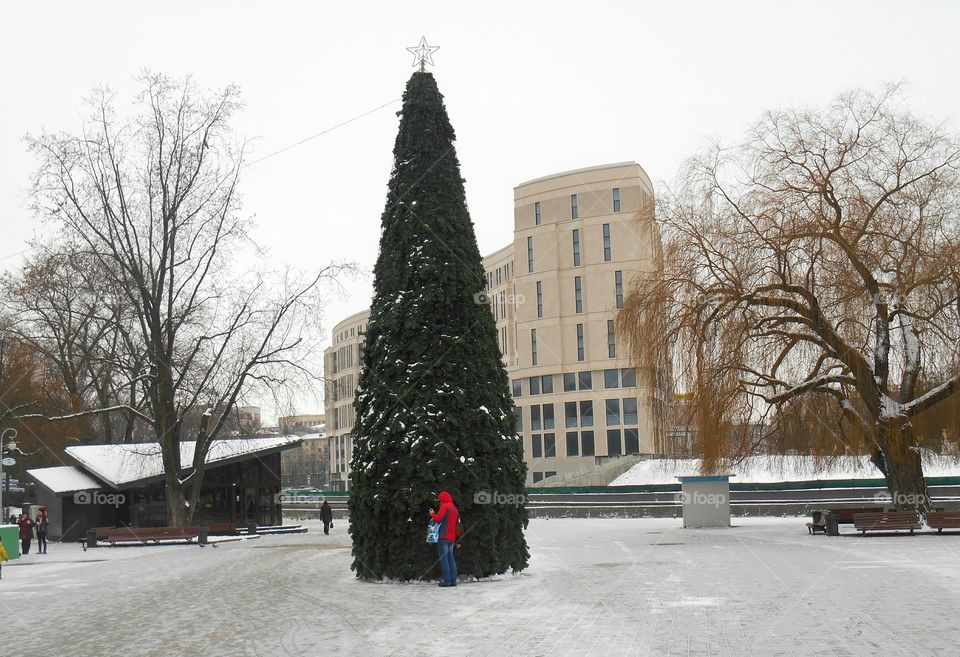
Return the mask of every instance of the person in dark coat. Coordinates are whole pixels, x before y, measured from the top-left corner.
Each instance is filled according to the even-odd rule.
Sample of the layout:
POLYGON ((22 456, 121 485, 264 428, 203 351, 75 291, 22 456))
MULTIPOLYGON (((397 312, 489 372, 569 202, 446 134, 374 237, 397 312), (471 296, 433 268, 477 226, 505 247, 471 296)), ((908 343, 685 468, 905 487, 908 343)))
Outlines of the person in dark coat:
POLYGON ((47 533, 49 522, 48 515, 45 506, 40 506, 38 512, 35 522, 36 528, 37 545, 39 554, 47 554, 47 533))
POLYGON ((459 511, 453 502, 452 497, 447 491, 441 491, 437 497, 440 504, 439 508, 435 513, 432 507, 429 511, 432 522, 440 523, 438 546, 438 550, 442 574, 442 580, 438 585, 442 587, 452 587, 457 585, 457 568, 454 551, 457 540, 457 524, 459 517, 459 511))
POLYGON ((320 517, 323 523, 324 529, 324 533, 328 535, 333 520, 332 513, 332 508, 326 498, 321 505, 320 513, 320 517))
POLYGON ((19 535, 21 542, 21 552, 24 556, 29 553, 30 548, 33 537, 33 529, 34 523, 27 513, 21 513, 18 522, 20 528, 19 535))

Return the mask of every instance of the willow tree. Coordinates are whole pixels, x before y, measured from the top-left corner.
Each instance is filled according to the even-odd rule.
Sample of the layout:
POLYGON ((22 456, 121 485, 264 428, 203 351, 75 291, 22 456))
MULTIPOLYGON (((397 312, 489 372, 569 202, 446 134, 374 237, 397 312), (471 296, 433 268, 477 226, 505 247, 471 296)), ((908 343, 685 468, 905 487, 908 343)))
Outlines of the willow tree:
POLYGON ((899 507, 929 508, 915 418, 941 403, 956 404, 960 368, 960 146, 955 136, 914 116, 900 104, 895 87, 878 94, 852 91, 822 110, 769 111, 736 147, 710 147, 684 164, 678 184, 661 195, 657 218, 663 231, 662 276, 632 286, 619 320, 620 330, 641 362, 650 362, 651 354, 669 352, 678 384, 691 391, 692 424, 698 429, 698 446, 708 466, 749 447, 756 434, 747 428, 763 417, 786 417, 788 407, 819 397, 830 400, 842 415, 850 450, 869 453, 899 507))

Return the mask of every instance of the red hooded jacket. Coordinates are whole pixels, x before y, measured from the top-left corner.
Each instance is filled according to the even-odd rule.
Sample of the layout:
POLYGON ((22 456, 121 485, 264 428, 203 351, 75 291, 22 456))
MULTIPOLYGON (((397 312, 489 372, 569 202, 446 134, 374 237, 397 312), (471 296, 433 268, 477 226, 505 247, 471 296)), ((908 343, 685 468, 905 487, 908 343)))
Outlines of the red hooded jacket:
POLYGON ((433 521, 441 524, 439 535, 440 540, 456 542, 456 528, 459 517, 459 513, 453 502, 451 495, 445 491, 441 491, 437 497, 440 502, 440 506, 437 512, 431 516, 433 521))

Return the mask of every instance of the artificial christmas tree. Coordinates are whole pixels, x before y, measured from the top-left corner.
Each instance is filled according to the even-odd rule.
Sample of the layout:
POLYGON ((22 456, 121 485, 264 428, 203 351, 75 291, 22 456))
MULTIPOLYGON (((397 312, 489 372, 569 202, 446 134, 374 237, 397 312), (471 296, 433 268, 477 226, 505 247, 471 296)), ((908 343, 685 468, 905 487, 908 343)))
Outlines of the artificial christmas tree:
POLYGON ((528 518, 523 503, 525 468, 507 379, 496 337, 495 322, 483 296, 484 274, 454 146, 454 134, 433 75, 421 70, 412 75, 405 90, 375 273, 374 291, 355 403, 356 417, 349 506, 355 572, 362 578, 430 579, 439 576, 436 549, 425 542, 428 511, 440 490, 449 490, 463 517, 465 535, 457 557, 460 572, 479 577, 525 568, 529 556, 523 533, 528 518))

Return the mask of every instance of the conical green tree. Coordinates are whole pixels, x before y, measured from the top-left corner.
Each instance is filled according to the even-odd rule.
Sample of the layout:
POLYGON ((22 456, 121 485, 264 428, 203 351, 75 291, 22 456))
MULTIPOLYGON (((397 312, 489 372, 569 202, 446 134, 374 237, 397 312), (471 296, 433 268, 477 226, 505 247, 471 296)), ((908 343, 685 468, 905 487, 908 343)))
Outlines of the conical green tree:
POLYGON ((516 431, 513 404, 496 337, 496 325, 484 297, 484 274, 454 146, 455 136, 433 75, 416 71, 407 82, 382 228, 379 257, 375 269, 374 293, 355 403, 356 417, 349 506, 354 569, 360 578, 432 579, 440 575, 435 546, 425 543, 428 510, 440 490, 449 490, 462 514, 465 536, 457 558, 459 572, 481 577, 526 568, 529 556, 523 532, 528 521, 523 499, 526 468, 516 431))

